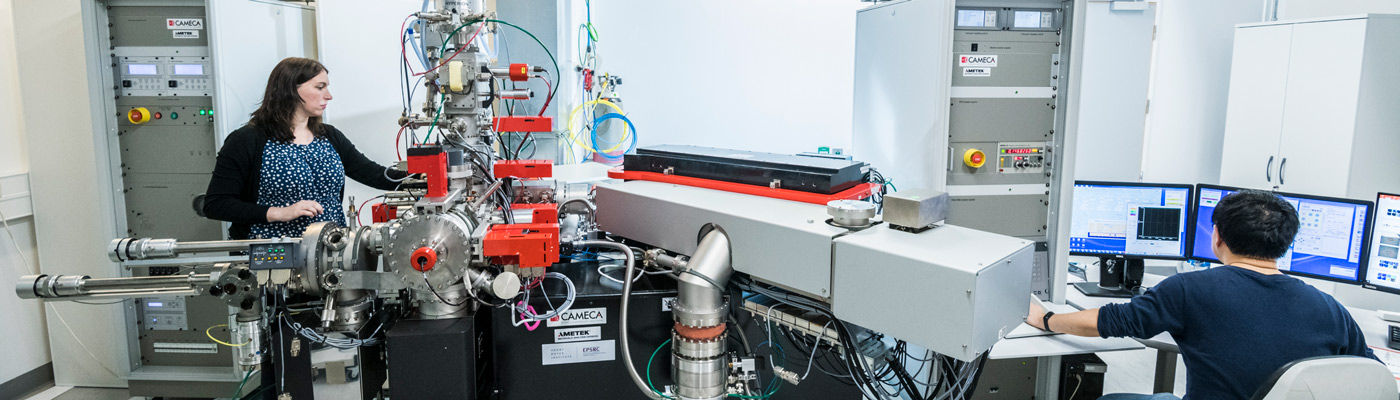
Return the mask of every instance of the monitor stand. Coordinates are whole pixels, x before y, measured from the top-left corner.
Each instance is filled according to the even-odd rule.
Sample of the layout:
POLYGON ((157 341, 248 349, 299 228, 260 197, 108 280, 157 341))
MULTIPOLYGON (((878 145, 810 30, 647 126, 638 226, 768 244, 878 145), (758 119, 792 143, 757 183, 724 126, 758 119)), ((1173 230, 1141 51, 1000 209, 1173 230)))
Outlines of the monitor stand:
POLYGON ((1146 264, 1142 258, 1099 257, 1100 282, 1092 282, 1074 283, 1075 287, 1087 296, 1100 297, 1129 298, 1140 294, 1145 290, 1141 287, 1146 264))

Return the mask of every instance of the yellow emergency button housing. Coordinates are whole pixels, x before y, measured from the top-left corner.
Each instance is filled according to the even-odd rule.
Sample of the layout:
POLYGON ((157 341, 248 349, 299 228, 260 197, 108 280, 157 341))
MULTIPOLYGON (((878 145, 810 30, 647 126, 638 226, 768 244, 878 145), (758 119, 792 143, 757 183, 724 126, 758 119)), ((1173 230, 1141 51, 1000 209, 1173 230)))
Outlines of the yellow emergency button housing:
POLYGON ((985 154, 981 151, 977 149, 969 149, 965 151, 963 159, 964 163, 969 167, 976 168, 980 168, 985 164, 986 160, 985 154))
POLYGON ((146 107, 137 107, 130 110, 127 115, 129 122, 136 124, 142 124, 150 121, 152 114, 146 107))

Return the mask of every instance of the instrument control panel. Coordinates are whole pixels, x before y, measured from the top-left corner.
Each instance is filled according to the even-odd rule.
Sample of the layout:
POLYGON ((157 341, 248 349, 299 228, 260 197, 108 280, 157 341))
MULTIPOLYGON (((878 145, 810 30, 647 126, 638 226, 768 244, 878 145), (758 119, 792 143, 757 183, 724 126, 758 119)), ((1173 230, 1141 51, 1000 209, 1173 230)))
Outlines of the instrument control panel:
POLYGON ((291 269, 301 268, 300 262, 301 258, 297 256, 297 242, 284 242, 282 243, 275 243, 255 244, 250 246, 249 255, 249 269, 254 270, 291 269))
POLYGON ((142 312, 142 327, 148 330, 188 330, 187 304, 184 298, 173 296, 171 297, 154 297, 140 298, 138 303, 142 312))
POLYGON ((1009 174, 1042 173, 1047 170, 1047 163, 1050 158, 1046 153, 1046 142, 1003 142, 998 144, 997 160, 998 173, 1009 174))

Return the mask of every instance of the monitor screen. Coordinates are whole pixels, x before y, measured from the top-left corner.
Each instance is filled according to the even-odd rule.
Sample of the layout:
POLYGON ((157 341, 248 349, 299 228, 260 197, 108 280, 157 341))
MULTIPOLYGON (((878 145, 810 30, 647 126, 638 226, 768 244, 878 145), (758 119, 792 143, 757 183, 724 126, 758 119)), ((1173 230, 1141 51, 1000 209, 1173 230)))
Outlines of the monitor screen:
POLYGON ((1184 259, 1187 255, 1189 213, 1193 187, 1188 185, 1151 184, 1079 181, 1075 183, 1070 231, 1070 252, 1077 255, 1102 256, 1118 255, 1145 258, 1184 259))
POLYGON ((1365 282, 1382 290, 1400 292, 1400 195, 1394 194, 1380 193, 1377 199, 1374 219, 1371 225, 1371 234, 1369 262, 1366 269, 1365 282))
MULTIPOLYGON (((1293 244, 1285 255, 1278 260, 1278 267, 1282 272, 1330 280, 1354 283, 1359 281, 1363 258, 1365 253, 1366 223, 1372 202, 1284 193, 1277 194, 1296 208, 1299 216, 1299 230, 1293 244)), ((1219 262, 1214 253, 1212 246, 1214 226, 1211 219, 1216 205, 1223 197, 1240 190, 1236 188, 1208 185, 1199 185, 1196 205, 1195 239, 1192 248, 1192 258, 1212 262, 1219 262)))

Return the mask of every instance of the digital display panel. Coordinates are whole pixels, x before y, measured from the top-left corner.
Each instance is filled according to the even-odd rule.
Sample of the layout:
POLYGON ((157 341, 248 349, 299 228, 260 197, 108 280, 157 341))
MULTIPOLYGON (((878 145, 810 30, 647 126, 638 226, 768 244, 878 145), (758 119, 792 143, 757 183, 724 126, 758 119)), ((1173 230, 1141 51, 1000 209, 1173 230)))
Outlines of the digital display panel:
POLYGON ((158 66, 154 64, 128 64, 127 69, 127 75, 159 75, 158 66))
POLYGON ((1018 148, 1014 149, 1003 149, 1003 153, 1014 154, 1023 154, 1038 153, 1039 149, 1031 148, 1018 148))
POLYGON ((1042 26, 1042 12, 1038 11, 1016 11, 1013 13, 1014 19, 1014 27, 1019 28, 1044 28, 1049 26, 1042 26))
POLYGON ((204 75, 204 66, 201 64, 174 64, 174 75, 204 75))
POLYGON ((986 21, 987 11, 985 10, 957 10, 957 26, 962 27, 987 27, 986 21))

